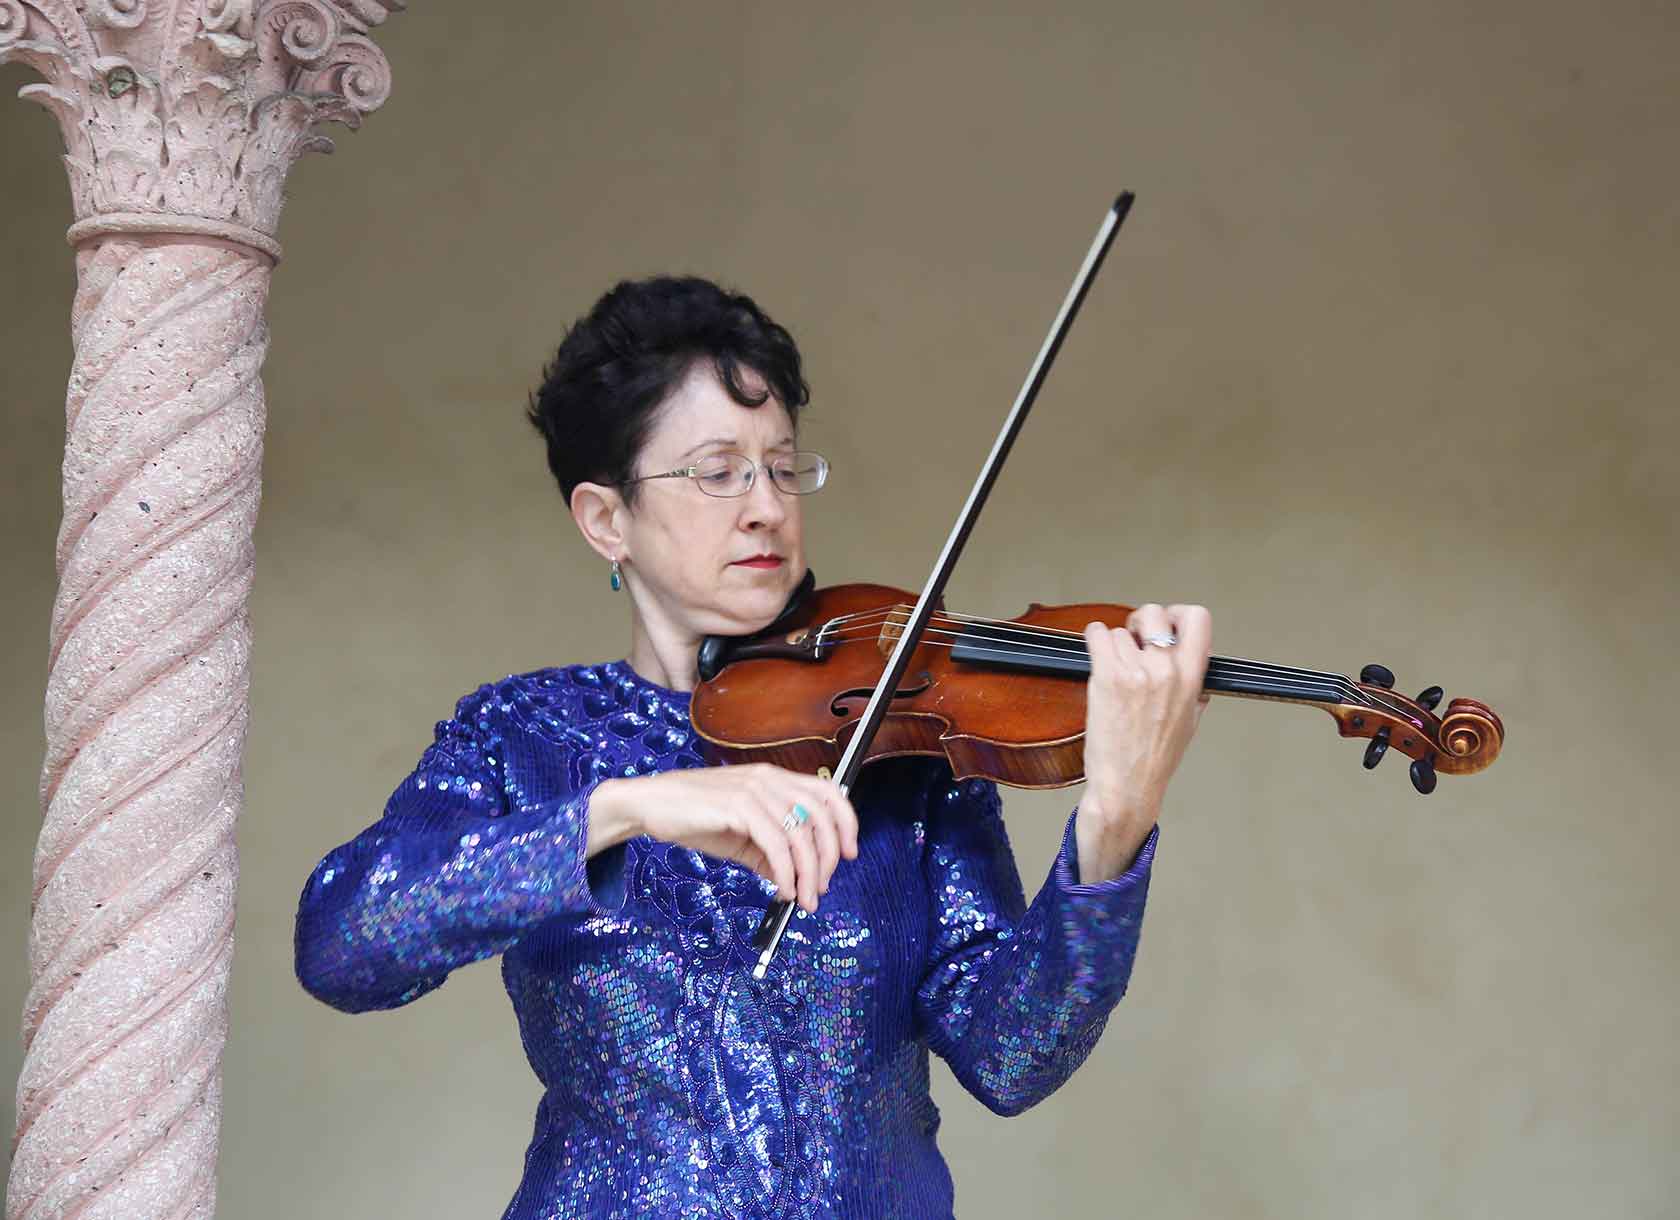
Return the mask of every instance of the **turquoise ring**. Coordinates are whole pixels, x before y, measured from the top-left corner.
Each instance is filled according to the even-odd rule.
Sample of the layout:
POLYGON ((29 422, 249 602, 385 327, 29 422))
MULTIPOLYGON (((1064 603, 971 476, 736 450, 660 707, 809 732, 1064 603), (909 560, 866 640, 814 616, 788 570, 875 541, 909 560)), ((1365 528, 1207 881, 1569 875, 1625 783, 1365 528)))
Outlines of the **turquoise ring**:
POLYGON ((786 832, 791 832, 796 826, 804 824, 811 816, 802 804, 796 803, 782 821, 782 829, 786 832))

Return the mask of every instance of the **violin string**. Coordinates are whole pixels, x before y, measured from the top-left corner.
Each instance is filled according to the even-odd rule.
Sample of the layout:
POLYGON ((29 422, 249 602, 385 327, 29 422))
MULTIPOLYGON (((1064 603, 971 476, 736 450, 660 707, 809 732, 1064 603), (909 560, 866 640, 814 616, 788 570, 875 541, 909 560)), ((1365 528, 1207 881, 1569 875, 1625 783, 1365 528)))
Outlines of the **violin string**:
MULTIPOLYGON (((1409 722, 1414 718, 1406 709, 1368 691, 1341 675, 1236 658, 1220 657, 1219 662, 1224 673, 1272 682, 1271 689, 1284 689, 1276 684, 1287 679, 1300 686, 1325 685, 1337 694, 1339 702, 1382 710, 1409 722)), ((1044 629, 1020 633, 1081 641, 1080 647, 1068 647, 1025 640, 1000 639, 930 626, 923 635, 950 636, 954 642, 945 646, 954 647, 965 641, 971 644, 998 642, 1044 655, 1089 660, 1082 634, 1044 629)), ((819 635, 819 643, 832 639, 838 642, 878 641, 879 635, 873 625, 862 622, 878 612, 836 617, 823 626, 819 635), (840 631, 830 631, 833 623, 847 622, 854 624, 840 631)), ((1004 622, 1001 626, 1017 628, 1023 625, 1004 622)), ((996 620, 978 620, 970 618, 970 622, 992 623, 996 620)))
MULTIPOLYGON (((1250 679, 1251 683, 1256 687, 1283 695, 1301 696, 1301 684, 1282 682, 1268 676, 1250 679)), ((873 637, 865 636, 843 637, 834 642, 837 644, 869 643, 873 637)), ((940 640, 926 640, 927 645, 932 647, 955 648, 957 643, 940 640)), ((1342 702, 1334 697, 1336 692, 1327 691, 1326 694, 1331 696, 1331 701, 1342 702)))
MULTIPOLYGON (((1246 659, 1220 657, 1219 661, 1224 668, 1247 674, 1266 672, 1328 683, 1346 695, 1345 702, 1377 708, 1409 721, 1414 718, 1406 709, 1355 684, 1344 675, 1295 667, 1280 666, 1246 659)), ((1037 637, 1081 641, 1081 646, 1072 655, 1087 656, 1083 643, 1083 633, 950 612, 941 612, 934 619, 952 620, 998 629, 1019 637, 1037 637)), ((824 631, 833 624, 847 623, 857 625, 895 623, 901 626, 907 621, 910 608, 900 605, 839 616, 825 624, 824 631)), ((1032 647, 1026 638, 1019 641, 1032 647)))
MULTIPOLYGON (((1232 658, 1216 658, 1224 670, 1229 672, 1264 673, 1348 689, 1351 685, 1341 676, 1232 658)), ((928 629, 935 633, 947 635, 978 645, 997 643, 1044 655, 1088 659, 1086 648, 1042 643, 1030 640, 977 636, 965 631, 953 631, 935 626, 928 629)), ((879 639, 879 633, 871 629, 848 628, 842 631, 832 632, 825 628, 822 639, 879 639)))
MULTIPOLYGON (((1234 674, 1253 675, 1278 680, 1293 680, 1302 685, 1323 685, 1361 698, 1364 694, 1340 675, 1326 675, 1317 679, 1312 671, 1299 671, 1260 662, 1250 662, 1242 659, 1220 658, 1222 670, 1234 674)), ((1047 657, 1060 657, 1088 661, 1089 655, 1084 649, 1028 642, 1012 641, 1010 646, 1026 652, 1047 657)), ((993 642, 967 633, 930 626, 924 633, 924 637, 932 635, 941 646, 956 647, 963 643, 978 644, 993 642), (943 637, 949 637, 951 643, 945 644, 943 637)), ((831 642, 870 642, 879 640, 878 632, 849 629, 837 633, 825 630, 819 644, 831 642)))
MULTIPOLYGON (((1083 632, 1018 623, 1012 620, 1000 620, 951 612, 939 612, 930 621, 945 620, 969 623, 993 628, 1024 636, 1054 637, 1060 639, 1083 641, 1083 632)), ((875 616, 877 622, 893 621, 901 625, 908 620, 908 610, 900 605, 839 617, 829 621, 829 625, 861 620, 875 616), (906 617, 901 620, 897 617, 902 613, 906 617)), ((1281 671, 1328 680, 1346 680, 1344 675, 1295 667, 1272 666, 1281 671)), ((1236 661, 1240 658, 1222 658, 1236 661)), ((1268 664, 1260 662, 1249 662, 1253 664, 1268 664)))
MULTIPOLYGON (((1216 658, 1225 670, 1249 673, 1265 672, 1310 681, 1316 681, 1347 689, 1357 689, 1342 675, 1235 658, 1216 658)), ((1054 644, 1041 644, 1029 639, 1013 639, 971 635, 965 632, 947 632, 948 634, 964 636, 975 644, 1002 643, 1060 656, 1088 658, 1082 636, 1069 633, 1054 633, 1057 637, 1080 641, 1079 647, 1061 647, 1054 644)), ((855 627, 841 632, 830 632, 830 625, 826 624, 822 630, 823 638, 878 638, 878 634, 872 630, 861 632, 855 627)), ((858 616, 844 616, 855 620, 858 616)))

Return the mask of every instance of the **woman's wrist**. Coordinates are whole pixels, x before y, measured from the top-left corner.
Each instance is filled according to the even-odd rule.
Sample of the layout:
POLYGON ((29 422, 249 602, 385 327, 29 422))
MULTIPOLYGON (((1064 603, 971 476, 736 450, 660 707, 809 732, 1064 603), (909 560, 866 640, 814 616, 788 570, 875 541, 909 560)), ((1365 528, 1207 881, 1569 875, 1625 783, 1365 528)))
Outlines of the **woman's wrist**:
POLYGON ((586 845, 586 857, 592 857, 641 834, 640 822, 633 800, 626 799, 627 786, 634 781, 623 777, 602 780, 590 794, 588 802, 588 841, 586 845))
POLYGON ((1077 882, 1087 884, 1110 880, 1128 869, 1158 820, 1159 802, 1140 801, 1122 804, 1118 809, 1104 806, 1094 799, 1080 801, 1076 816, 1075 837, 1079 863, 1077 882))

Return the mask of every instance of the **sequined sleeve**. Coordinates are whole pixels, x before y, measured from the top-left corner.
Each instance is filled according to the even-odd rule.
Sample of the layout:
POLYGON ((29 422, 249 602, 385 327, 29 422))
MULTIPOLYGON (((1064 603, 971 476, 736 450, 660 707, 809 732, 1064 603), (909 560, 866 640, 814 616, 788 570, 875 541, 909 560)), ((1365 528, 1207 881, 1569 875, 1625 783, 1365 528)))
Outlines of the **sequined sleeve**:
MULTIPOLYGON (((453 968, 505 951, 528 929, 555 916, 604 912, 591 889, 586 857, 589 797, 600 779, 566 787, 565 795, 528 805, 511 803, 503 785, 502 739, 486 715, 488 685, 459 699, 454 717, 436 723, 433 742, 388 800, 380 820, 325 856, 310 875, 300 898, 295 931, 295 970, 305 989, 328 1005, 350 1012, 397 1007, 439 987, 453 968)), ((569 770, 558 746, 551 764, 569 770)))
POLYGON ((1158 829, 1153 829, 1126 872, 1106 881, 1078 884, 1075 816, 1069 816, 1059 851, 1034 901, 1027 907, 1004 825, 997 785, 985 780, 952 781, 947 770, 931 789, 923 864, 931 893, 930 963, 917 992, 917 1009, 933 1050, 947 1061, 964 1087, 995 1113, 1016 1115, 1054 1092, 1086 1058, 1127 986, 1136 951, 1158 829))

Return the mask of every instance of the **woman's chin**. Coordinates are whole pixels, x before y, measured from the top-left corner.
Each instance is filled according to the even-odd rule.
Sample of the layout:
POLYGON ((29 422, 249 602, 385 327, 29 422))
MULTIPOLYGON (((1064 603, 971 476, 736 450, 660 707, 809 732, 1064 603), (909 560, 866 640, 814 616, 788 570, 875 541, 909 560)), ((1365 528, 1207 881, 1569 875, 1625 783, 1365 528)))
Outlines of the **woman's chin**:
POLYGON ((727 599, 727 604, 717 607, 718 626, 710 630, 709 634, 744 635, 753 634, 767 626, 779 616, 793 590, 781 582, 767 583, 757 588, 740 589, 727 599))

